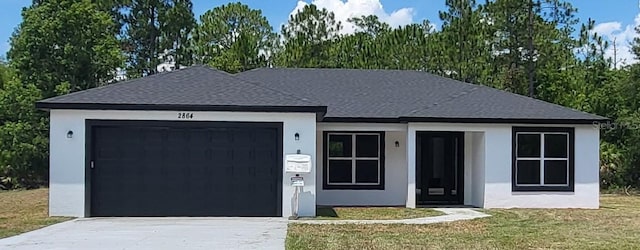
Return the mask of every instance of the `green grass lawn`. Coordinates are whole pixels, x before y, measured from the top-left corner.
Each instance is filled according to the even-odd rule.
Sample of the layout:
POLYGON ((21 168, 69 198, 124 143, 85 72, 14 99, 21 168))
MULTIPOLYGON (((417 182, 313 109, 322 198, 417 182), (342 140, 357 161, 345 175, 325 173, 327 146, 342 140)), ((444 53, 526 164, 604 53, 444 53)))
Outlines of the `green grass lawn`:
POLYGON ((0 191, 0 238, 4 238, 50 225, 70 219, 71 218, 53 217, 48 217, 48 189, 44 189, 8 191, 0 191))
POLYGON ((317 210, 317 217, 312 219, 331 220, 372 220, 376 219, 380 220, 407 219, 443 215, 444 213, 431 209, 425 208, 418 208, 414 209, 401 207, 319 207, 317 210))
POLYGON ((601 195, 601 208, 597 210, 565 209, 496 209, 484 211, 494 216, 475 220, 426 225, 318 225, 290 224, 286 243, 287 249, 636 249, 640 248, 640 196, 601 195))

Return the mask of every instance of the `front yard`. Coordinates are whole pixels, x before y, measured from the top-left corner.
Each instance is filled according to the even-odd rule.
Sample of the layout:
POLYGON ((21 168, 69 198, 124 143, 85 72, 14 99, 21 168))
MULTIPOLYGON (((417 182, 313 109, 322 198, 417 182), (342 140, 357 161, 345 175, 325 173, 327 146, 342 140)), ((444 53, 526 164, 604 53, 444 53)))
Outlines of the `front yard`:
POLYGON ((383 220, 404 219, 408 219, 443 215, 444 213, 431 209, 425 208, 419 208, 413 209, 401 207, 321 207, 317 209, 317 216, 313 219, 328 220, 383 220))
POLYGON ((34 190, 0 191, 0 238, 3 238, 15 235, 67 220, 69 218, 53 217, 48 217, 48 189, 38 189, 34 190))
MULTIPOLYGON (((450 223, 423 225, 320 225, 290 224, 286 244, 288 249, 634 249, 640 247, 640 196, 601 195, 601 209, 595 210, 563 209, 528 209, 486 210, 492 217, 468 221, 461 221, 450 223)), ((0 191, 0 239, 63 221, 69 218, 52 218, 47 216, 47 189, 15 191, 0 191)), ((369 208, 335 208, 338 219, 358 218, 363 219, 406 218, 438 215, 436 211, 428 209, 420 210, 369 208), (370 215, 375 214, 375 218, 370 215)), ((333 215, 329 213, 327 217, 331 220, 333 215)))
POLYGON ((601 195, 601 210, 560 209, 524 209, 490 210, 484 211, 494 216, 481 219, 440 224, 422 225, 316 225, 290 224, 286 243, 288 249, 635 249, 640 245, 640 196, 601 195))

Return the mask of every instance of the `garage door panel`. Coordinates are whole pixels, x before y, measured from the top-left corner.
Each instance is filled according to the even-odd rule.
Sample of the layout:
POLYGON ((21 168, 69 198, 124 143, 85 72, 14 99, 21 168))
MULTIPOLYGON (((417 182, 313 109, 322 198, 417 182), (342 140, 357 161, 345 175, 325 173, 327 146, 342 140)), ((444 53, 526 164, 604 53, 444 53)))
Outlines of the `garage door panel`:
POLYGON ((280 139, 281 124, 262 124, 208 123, 195 126, 191 122, 186 127, 176 123, 167 125, 161 122, 142 126, 102 126, 96 125, 91 128, 93 141, 92 155, 96 168, 91 171, 91 216, 279 216, 281 203, 281 159, 278 155, 282 147, 280 139), (252 201, 258 201, 261 206, 256 206, 252 201))
POLYGON ((231 133, 232 137, 231 143, 236 145, 237 146, 243 146, 252 144, 254 141, 254 135, 253 131, 246 129, 231 129, 231 133))
POLYGON ((256 148, 273 148, 270 145, 272 141, 277 140, 277 132, 263 129, 259 131, 256 131, 255 136, 254 144, 256 148))

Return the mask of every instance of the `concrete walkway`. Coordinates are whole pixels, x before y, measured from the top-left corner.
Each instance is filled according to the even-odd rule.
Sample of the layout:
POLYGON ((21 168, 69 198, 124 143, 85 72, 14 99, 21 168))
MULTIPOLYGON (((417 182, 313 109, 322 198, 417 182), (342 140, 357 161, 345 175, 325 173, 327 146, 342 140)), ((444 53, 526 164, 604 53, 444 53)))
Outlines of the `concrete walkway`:
POLYGON ((469 220, 492 216, 487 214, 467 208, 434 208, 434 210, 445 213, 445 215, 410 219, 386 220, 312 220, 304 220, 306 219, 290 221, 290 223, 315 224, 428 224, 457 221, 462 220, 469 220))
POLYGON ((92 218, 88 219, 76 219, 0 240, 0 249, 5 250, 76 249, 80 250, 91 249, 147 249, 151 250, 200 249, 284 249, 287 225, 287 218, 92 218))

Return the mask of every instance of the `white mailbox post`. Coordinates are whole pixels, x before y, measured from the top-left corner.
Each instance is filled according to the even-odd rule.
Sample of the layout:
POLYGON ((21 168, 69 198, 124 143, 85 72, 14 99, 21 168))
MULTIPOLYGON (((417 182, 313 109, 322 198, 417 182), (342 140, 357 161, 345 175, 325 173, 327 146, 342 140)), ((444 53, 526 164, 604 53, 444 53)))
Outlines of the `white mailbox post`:
POLYGON ((309 155, 297 154, 285 155, 285 171, 288 173, 292 173, 296 175, 291 178, 291 185, 295 188, 294 197, 294 203, 293 217, 296 218, 298 217, 299 195, 302 190, 304 186, 304 178, 299 174, 306 173, 310 173, 312 168, 311 156, 309 155))

